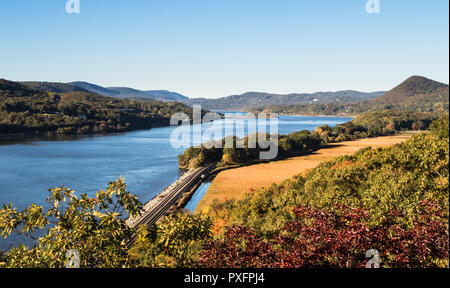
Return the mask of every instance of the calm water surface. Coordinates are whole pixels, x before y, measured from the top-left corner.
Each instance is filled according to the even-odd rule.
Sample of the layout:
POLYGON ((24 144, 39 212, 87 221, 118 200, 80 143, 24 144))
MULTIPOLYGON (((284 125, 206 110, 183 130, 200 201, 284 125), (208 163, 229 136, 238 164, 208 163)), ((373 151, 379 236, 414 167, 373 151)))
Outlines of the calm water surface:
MULTIPOLYGON (((178 169, 177 156, 183 152, 185 148, 173 148, 170 144, 170 136, 176 127, 165 127, 114 135, 102 136, 84 137, 68 141, 44 140, 38 139, 13 143, 0 140, 0 205, 12 203, 16 207, 22 209, 33 203, 44 205, 48 190, 57 186, 66 186, 78 192, 85 192, 92 195, 99 189, 105 189, 108 182, 121 176, 125 177, 129 190, 140 198, 141 203, 150 200, 178 178, 182 172, 178 169)), ((325 124, 332 126, 349 121, 351 118, 294 116, 279 116, 279 134, 286 134, 303 129, 314 130, 317 126, 325 124)), ((0 239, 0 250, 6 250, 12 245, 24 240, 16 235, 8 240, 0 239)), ((235 126, 247 126, 249 120, 243 119, 228 120, 218 120, 226 126, 233 125, 233 121, 237 121, 235 126)), ((255 132, 246 130, 245 134, 255 132)), ((201 129, 208 128, 206 124, 201 129)))

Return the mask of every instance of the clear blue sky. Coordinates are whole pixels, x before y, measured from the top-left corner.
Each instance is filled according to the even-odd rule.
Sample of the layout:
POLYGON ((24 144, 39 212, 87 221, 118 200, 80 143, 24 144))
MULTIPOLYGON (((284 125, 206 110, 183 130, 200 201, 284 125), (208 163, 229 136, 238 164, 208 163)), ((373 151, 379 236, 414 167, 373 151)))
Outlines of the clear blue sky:
POLYGON ((411 75, 422 75, 445 83, 449 83, 449 2, 445 0, 381 0, 381 14, 367 14, 365 8, 366 0, 96 0, 80 0, 82 13, 69 15, 65 10, 66 0, 1 0, 0 5, 0 77, 16 81, 25 80, 65 82, 83 80, 106 86, 128 86, 140 89, 165 89, 179 92, 191 97, 204 97, 213 98, 251 91, 262 91, 280 93, 326 91, 348 89, 367 91, 390 89, 411 75))

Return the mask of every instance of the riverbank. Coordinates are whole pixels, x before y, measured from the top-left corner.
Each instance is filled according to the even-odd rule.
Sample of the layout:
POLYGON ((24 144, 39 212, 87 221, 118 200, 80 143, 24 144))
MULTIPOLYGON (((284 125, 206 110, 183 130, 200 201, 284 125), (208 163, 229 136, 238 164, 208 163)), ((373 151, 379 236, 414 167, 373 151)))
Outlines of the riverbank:
MULTIPOLYGON (((277 113, 278 115, 285 116, 296 116, 315 117, 326 117, 345 118, 355 118, 359 116, 361 114, 339 114, 335 115, 327 114, 323 114, 305 113, 277 113)), ((265 112, 264 111, 259 113, 274 113, 276 112, 270 112, 266 111, 267 112, 265 112)))
POLYGON ((139 131, 152 130, 150 129, 169 127, 171 126, 169 122, 165 123, 154 123, 146 127, 137 128, 125 129, 110 131, 106 131, 83 133, 70 133, 60 134, 55 131, 43 131, 36 133, 29 132, 7 133, 0 133, 0 141, 5 140, 20 140, 22 139, 31 140, 48 139, 65 140, 65 138, 70 138, 74 139, 78 137, 101 136, 117 135, 121 133, 125 133, 139 131))
POLYGON ((342 113, 335 115, 329 114, 325 114, 305 113, 279 113, 267 111, 259 111, 253 110, 249 109, 251 110, 228 110, 230 111, 224 110, 219 110, 223 113, 231 112, 248 113, 254 113, 255 115, 259 113, 263 113, 267 114, 274 113, 279 115, 280 116, 295 116, 314 117, 325 117, 346 118, 354 118, 358 117, 358 116, 363 113, 355 114, 350 114, 342 113))
POLYGON ((300 174, 304 174, 321 163, 342 155, 350 155, 365 147, 370 147, 374 148, 391 146, 405 141, 416 132, 408 132, 398 135, 369 138, 330 144, 323 148, 306 156, 295 157, 273 162, 248 166, 224 171, 220 172, 213 181, 207 192, 198 205, 196 211, 201 211, 206 212, 213 201, 217 199, 221 202, 232 199, 240 200, 250 193, 254 193, 259 189, 268 187, 274 184, 280 184, 285 180, 300 174))

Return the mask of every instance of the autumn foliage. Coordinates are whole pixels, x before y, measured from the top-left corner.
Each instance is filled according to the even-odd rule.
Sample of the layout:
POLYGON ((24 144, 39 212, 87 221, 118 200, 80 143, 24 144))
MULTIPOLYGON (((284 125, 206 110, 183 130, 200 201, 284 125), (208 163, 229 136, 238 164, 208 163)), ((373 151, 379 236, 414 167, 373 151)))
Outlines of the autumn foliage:
POLYGON ((365 256, 368 250, 375 249, 379 250, 382 267, 437 267, 448 266, 449 246, 448 224, 443 221, 442 211, 436 203, 429 201, 423 201, 420 206, 421 213, 410 230, 397 223, 402 214, 396 211, 391 211, 389 218, 378 227, 370 227, 367 222, 367 211, 360 209, 350 209, 343 206, 337 207, 336 212, 314 209, 304 206, 295 208, 296 219, 286 225, 280 234, 264 240, 254 229, 236 226, 228 227, 224 235, 224 239, 207 242, 200 258, 200 265, 205 267, 218 268, 230 267, 235 268, 245 267, 262 268, 270 267, 285 268, 331 267, 340 268, 364 268, 368 260, 365 256))

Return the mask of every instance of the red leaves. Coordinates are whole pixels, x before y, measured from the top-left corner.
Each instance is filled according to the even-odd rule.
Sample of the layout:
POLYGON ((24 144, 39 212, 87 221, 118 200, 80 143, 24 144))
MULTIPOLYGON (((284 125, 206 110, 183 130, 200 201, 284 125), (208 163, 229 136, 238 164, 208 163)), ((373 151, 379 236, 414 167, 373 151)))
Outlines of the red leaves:
POLYGON ((219 268, 223 267, 230 268, 263 268, 278 267, 280 266, 279 261, 272 245, 256 235, 254 230, 243 227, 233 226, 231 227, 227 227, 225 234, 225 241, 210 241, 204 245, 202 254, 199 263, 202 267, 208 267, 219 268))
POLYGON ((280 267, 287 268, 310 267, 365 267, 366 260, 365 252, 371 249, 377 249, 381 255, 381 265, 385 267, 426 267, 435 265, 434 260, 448 260, 449 255, 448 251, 449 247, 448 225, 441 217, 442 213, 438 205, 431 201, 424 201, 421 205, 421 213, 411 229, 407 229, 398 225, 396 219, 403 215, 393 210, 389 218, 379 227, 369 227, 365 220, 368 218, 367 211, 340 206, 337 212, 332 212, 325 210, 318 210, 303 206, 295 209, 297 219, 286 226, 283 233, 265 241, 253 230, 248 228, 235 226, 227 228, 223 241, 215 240, 204 245, 200 261, 200 266, 217 268, 228 267, 280 267))
POLYGON ((278 242, 285 251, 285 255, 284 262, 287 267, 341 267, 359 267, 364 266, 366 260, 364 255, 366 251, 377 247, 373 240, 378 237, 375 231, 371 231, 364 222, 367 217, 367 212, 361 209, 355 210, 342 206, 338 206, 338 213, 334 213, 327 211, 316 210, 305 207, 296 208, 296 212, 298 220, 289 224, 286 229, 292 233, 289 237, 279 238, 278 242), (286 238, 292 238, 287 242, 286 238))

